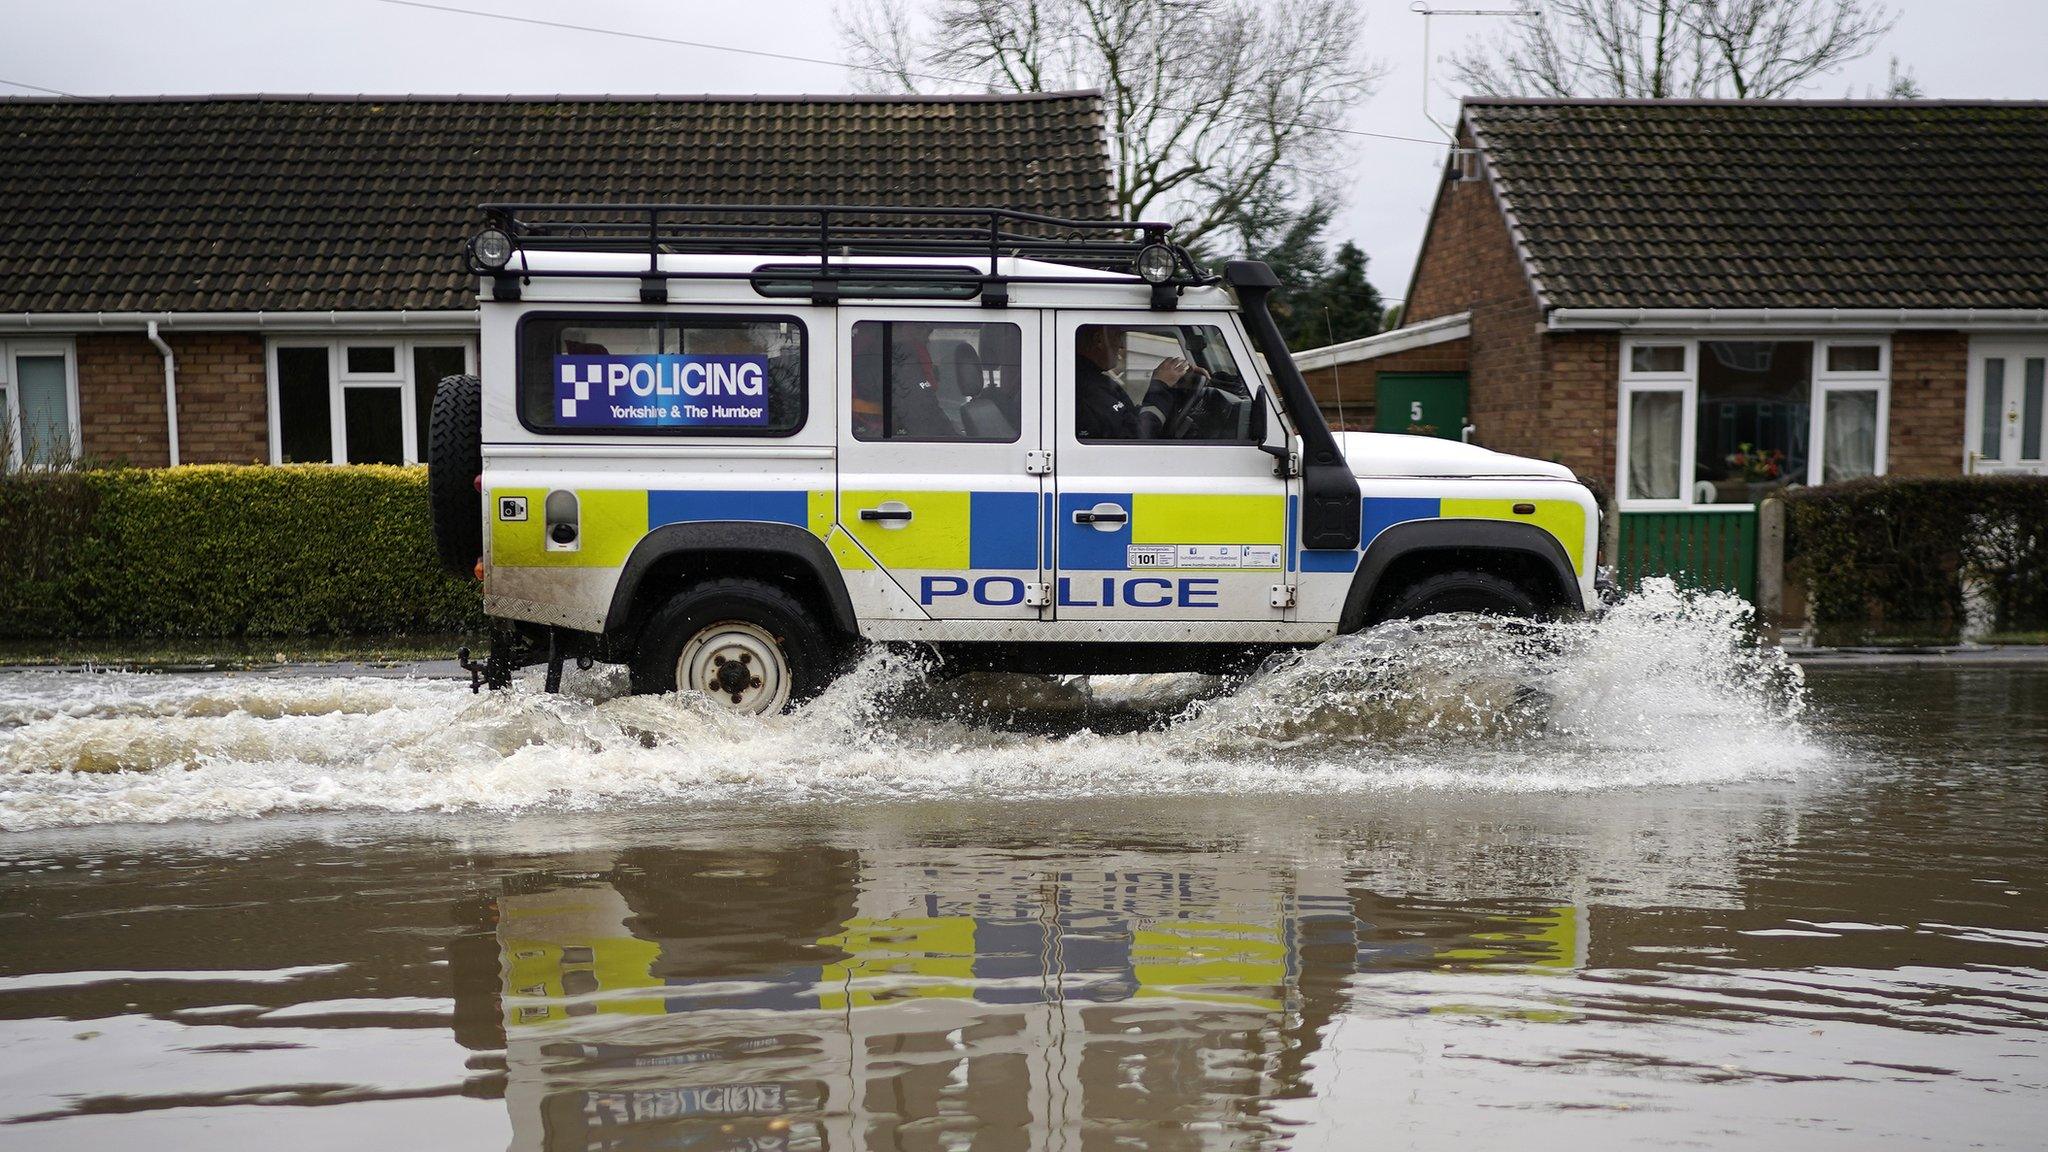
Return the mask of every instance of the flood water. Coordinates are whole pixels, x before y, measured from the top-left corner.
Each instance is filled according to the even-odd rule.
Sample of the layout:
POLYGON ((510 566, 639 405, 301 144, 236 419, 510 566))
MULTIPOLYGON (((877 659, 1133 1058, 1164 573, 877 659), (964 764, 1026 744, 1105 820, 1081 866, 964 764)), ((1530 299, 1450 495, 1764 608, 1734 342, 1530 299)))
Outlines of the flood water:
POLYGON ((1078 682, 932 679, 908 661, 874 660, 797 716, 741 720, 673 700, 624 699, 609 676, 572 676, 569 693, 476 697, 449 681, 20 672, 0 680, 0 1147, 15 1148, 1015 1149, 1710 1148, 2041 1147, 2048 1110, 2048 668, 1799 667, 1744 645, 1732 605, 1652 594, 1597 622, 1515 634, 1449 620, 1384 630, 1226 684, 1185 676, 1078 682))

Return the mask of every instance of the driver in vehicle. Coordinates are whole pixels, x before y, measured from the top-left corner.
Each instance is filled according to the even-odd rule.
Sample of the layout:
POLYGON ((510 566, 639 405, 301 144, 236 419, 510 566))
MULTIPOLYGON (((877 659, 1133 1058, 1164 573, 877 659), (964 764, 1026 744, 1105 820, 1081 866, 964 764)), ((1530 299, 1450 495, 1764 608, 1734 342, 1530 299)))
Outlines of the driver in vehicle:
POLYGON ((1106 325, 1084 325, 1077 330, 1075 384, 1077 435, 1079 439, 1126 440, 1163 438, 1171 420, 1206 374, 1186 358, 1171 357, 1162 361, 1154 368, 1142 408, 1135 408, 1116 371, 1124 356, 1123 331, 1106 325))

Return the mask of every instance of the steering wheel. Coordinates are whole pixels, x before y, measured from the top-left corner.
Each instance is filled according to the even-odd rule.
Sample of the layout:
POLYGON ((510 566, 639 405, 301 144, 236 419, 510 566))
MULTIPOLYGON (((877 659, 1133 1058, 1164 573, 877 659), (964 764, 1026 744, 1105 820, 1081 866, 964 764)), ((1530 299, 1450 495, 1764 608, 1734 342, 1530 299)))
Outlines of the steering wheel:
POLYGON ((1190 374, 1199 374, 1198 381, 1178 408, 1161 435, 1166 439, 1184 439, 1193 428, 1197 417, 1212 406, 1215 397, 1227 398, 1227 394, 1213 383, 1209 374, 1200 368, 1190 368, 1190 374))

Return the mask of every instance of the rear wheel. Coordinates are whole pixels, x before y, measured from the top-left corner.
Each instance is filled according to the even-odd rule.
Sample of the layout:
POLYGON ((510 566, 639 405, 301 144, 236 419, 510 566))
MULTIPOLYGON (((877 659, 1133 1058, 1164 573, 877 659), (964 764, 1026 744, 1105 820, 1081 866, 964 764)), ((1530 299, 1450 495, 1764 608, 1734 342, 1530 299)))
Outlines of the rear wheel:
POLYGON ((800 603, 779 588, 759 581, 733 578, 708 581, 682 591, 655 613, 644 628, 632 670, 632 688, 637 693, 693 692, 705 695, 731 710, 751 714, 771 714, 815 695, 825 687, 830 673, 832 653, 829 641, 800 603))
POLYGON ((1434 615, 1465 612, 1507 617, 1531 618, 1540 615, 1540 608, 1534 597, 1510 580, 1491 573, 1454 569, 1425 577, 1400 590, 1378 619, 1411 619, 1434 615))

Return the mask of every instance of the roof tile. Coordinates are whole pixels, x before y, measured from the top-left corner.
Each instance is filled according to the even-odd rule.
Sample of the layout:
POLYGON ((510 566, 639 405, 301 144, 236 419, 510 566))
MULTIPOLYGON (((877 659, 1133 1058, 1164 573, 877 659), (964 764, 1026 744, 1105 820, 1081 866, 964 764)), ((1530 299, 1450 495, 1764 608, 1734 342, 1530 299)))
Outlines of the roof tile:
POLYGON ((2048 308, 2048 104, 2009 102, 1777 102, 1472 100, 1465 114, 1521 230, 1548 302, 1555 308, 2048 308))
POLYGON ((585 98, 245 97, 97 100, 0 97, 0 312, 451 309, 474 303, 459 245, 481 223, 477 205, 489 201, 846 202, 1012 207, 1064 217, 1105 218, 1115 213, 1098 95, 1071 93, 1024 97, 585 98))

